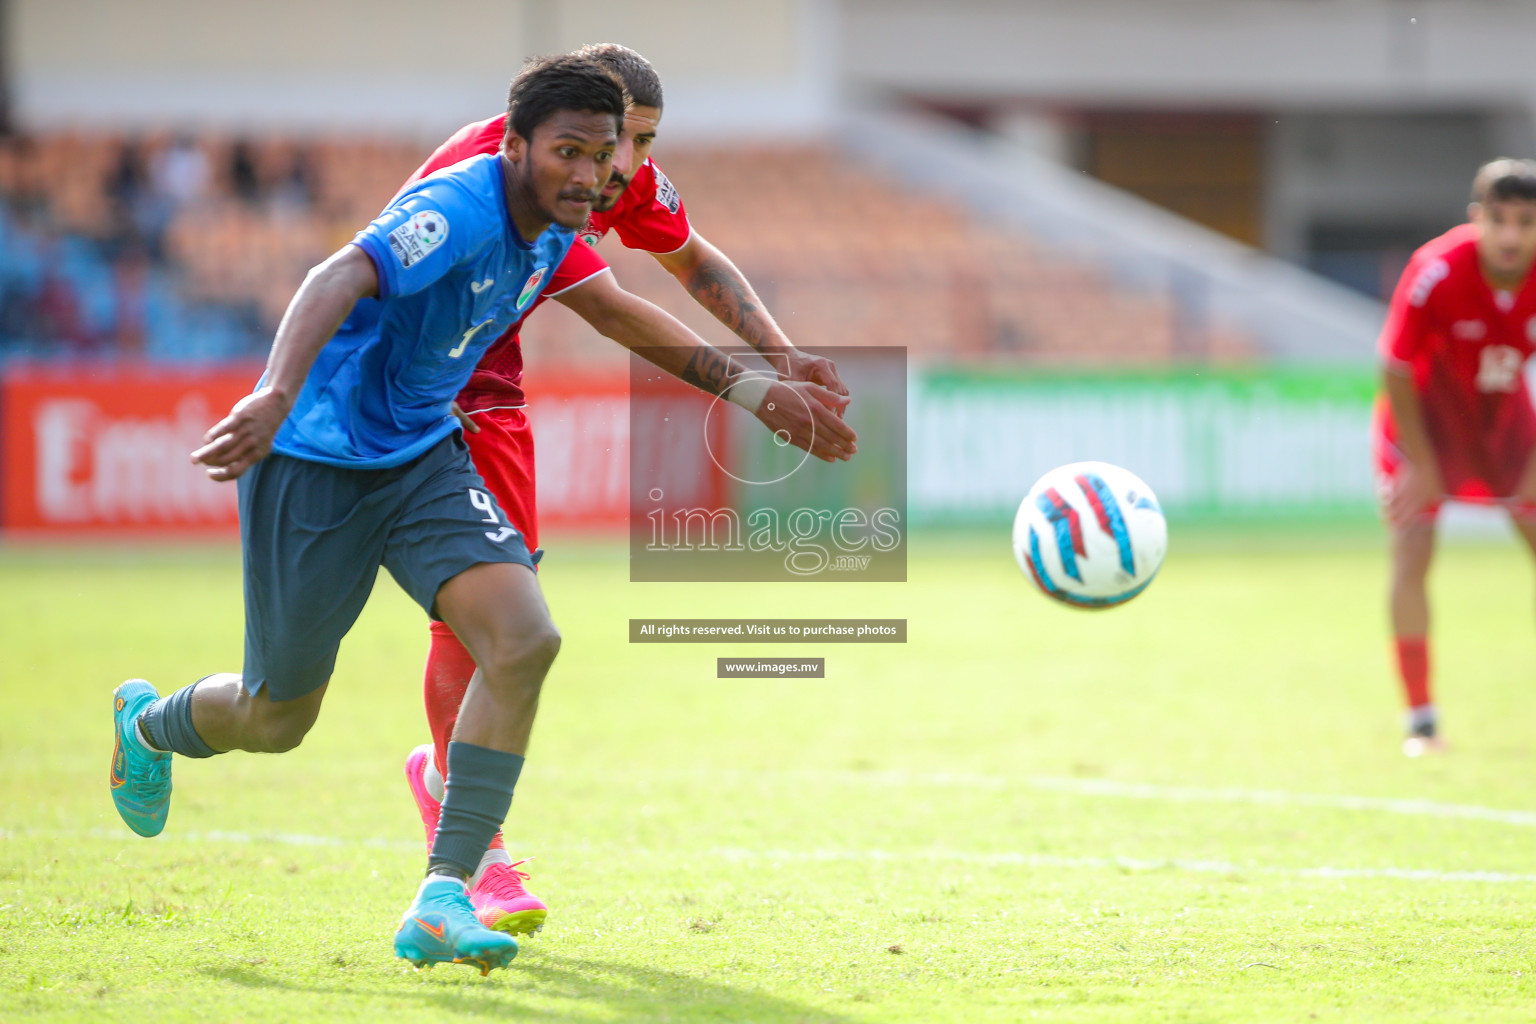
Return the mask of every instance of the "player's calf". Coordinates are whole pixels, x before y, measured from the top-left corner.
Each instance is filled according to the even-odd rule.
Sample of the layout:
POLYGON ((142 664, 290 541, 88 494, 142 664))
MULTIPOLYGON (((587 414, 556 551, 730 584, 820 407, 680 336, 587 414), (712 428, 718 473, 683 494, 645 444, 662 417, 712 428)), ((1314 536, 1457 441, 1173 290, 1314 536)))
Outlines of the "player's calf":
POLYGON ((223 673, 204 678, 194 685, 196 694, 189 701, 196 718, 188 723, 209 747, 219 751, 232 750, 266 753, 284 753, 297 747, 317 719, 326 688, 323 684, 307 693, 285 700, 272 699, 270 684, 253 694, 247 690, 242 675, 223 673))

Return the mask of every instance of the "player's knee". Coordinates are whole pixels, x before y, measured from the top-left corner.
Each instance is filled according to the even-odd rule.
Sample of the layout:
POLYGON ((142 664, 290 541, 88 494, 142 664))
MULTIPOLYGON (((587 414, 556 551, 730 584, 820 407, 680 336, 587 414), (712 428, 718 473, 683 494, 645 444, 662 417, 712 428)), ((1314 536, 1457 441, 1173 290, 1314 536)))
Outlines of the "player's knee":
POLYGON ((523 689, 537 689, 557 656, 561 646, 561 635, 552 623, 546 621, 533 628, 522 630, 494 642, 481 667, 488 681, 493 685, 523 689))
POLYGON ((260 752, 279 753, 286 753, 298 747, 308 730, 278 726, 273 726, 263 730, 260 752))
POLYGON ((295 702, 273 702, 267 704, 257 716, 254 732, 260 752, 283 753, 298 747, 315 722, 318 709, 302 706, 295 702))

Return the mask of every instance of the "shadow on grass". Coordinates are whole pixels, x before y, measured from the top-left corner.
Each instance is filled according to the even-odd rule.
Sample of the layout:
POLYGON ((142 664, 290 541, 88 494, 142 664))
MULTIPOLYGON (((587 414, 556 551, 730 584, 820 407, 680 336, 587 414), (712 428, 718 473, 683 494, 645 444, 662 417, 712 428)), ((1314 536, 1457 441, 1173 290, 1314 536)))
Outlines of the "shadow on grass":
POLYGON ((631 1020, 660 1021, 714 1020, 787 1021, 802 1024, 839 1024, 848 1018, 763 992, 663 970, 623 963, 537 953, 519 958, 509 969, 482 980, 471 969, 444 964, 418 980, 427 983, 415 988, 376 984, 372 977, 312 983, 293 981, 248 968, 203 966, 198 971, 206 977, 241 987, 314 995, 334 995, 352 1001, 374 997, 385 1001, 414 1002, 443 1013, 533 1021, 631 1020), (435 983, 447 971, 451 980, 435 983))

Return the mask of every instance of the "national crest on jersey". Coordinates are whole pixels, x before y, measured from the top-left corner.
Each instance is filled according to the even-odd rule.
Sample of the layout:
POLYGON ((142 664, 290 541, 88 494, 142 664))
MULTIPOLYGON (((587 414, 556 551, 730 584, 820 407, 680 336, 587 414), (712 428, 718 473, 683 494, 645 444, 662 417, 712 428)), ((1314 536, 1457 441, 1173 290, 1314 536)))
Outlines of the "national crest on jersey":
POLYGON ((1453 322, 1451 330, 1452 336, 1458 340, 1467 341, 1479 341, 1487 335, 1487 325, 1484 321, 1477 319, 1466 319, 1453 322))
POLYGON ((549 268, 545 265, 537 268, 529 278, 518 295, 516 303, 516 308, 520 309, 527 304, 532 297, 537 294, 549 268))
POLYGON ((531 241, 521 238, 508 211, 500 156, 484 154, 435 172, 405 188, 352 242, 371 258, 378 275, 378 299, 362 299, 318 356, 295 405, 274 441, 274 450, 296 457, 350 467, 384 468, 411 460, 456 428, 449 406, 488 347, 527 310, 571 247, 575 232, 554 225, 531 241))

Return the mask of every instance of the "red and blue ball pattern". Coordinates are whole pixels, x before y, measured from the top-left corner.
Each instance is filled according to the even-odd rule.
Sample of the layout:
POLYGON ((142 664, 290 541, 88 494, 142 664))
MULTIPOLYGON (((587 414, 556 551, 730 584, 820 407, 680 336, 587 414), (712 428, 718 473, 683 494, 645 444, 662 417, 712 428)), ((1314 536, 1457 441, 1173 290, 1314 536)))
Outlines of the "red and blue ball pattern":
POLYGON ((1166 550, 1166 522, 1151 488, 1129 471, 1103 463, 1078 463, 1056 469, 1042 477, 1022 503, 1013 527, 1016 560, 1044 594, 1076 608, 1101 609, 1125 603, 1147 589, 1160 567, 1166 550))

